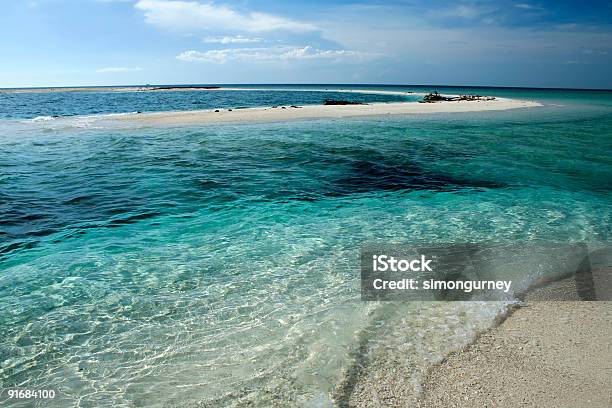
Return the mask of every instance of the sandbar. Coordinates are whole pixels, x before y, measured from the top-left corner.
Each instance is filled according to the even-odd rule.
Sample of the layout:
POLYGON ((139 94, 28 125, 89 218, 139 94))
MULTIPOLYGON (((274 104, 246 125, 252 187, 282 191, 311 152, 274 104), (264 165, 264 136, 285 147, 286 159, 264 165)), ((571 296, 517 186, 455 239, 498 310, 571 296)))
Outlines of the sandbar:
POLYGON ((152 126, 161 125, 199 125, 223 123, 230 123, 271 122, 326 118, 342 118, 393 115, 432 114, 433 113, 458 113, 488 111, 494 111, 541 106, 539 102, 501 98, 496 98, 495 100, 459 101, 428 103, 406 102, 376 103, 360 105, 308 105, 297 107, 286 106, 233 109, 203 110, 141 113, 125 115, 115 119, 124 122, 129 122, 152 126))

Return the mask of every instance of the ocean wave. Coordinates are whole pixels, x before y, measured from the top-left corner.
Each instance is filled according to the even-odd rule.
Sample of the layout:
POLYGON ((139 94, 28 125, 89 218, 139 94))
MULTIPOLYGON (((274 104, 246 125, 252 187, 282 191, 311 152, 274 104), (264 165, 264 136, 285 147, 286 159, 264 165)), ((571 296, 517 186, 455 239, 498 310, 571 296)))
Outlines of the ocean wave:
POLYGON ((33 118, 17 121, 23 125, 29 125, 28 129, 35 124, 37 128, 56 130, 67 129, 101 129, 108 126, 102 124, 106 119, 111 120, 115 118, 141 113, 137 111, 132 111, 130 112, 108 113, 101 114, 81 115, 72 115, 60 116, 56 115, 52 116, 37 116, 33 118))
POLYGON ((30 122, 41 122, 52 121, 56 119, 56 117, 52 116, 38 116, 34 118, 27 120, 30 122))
POLYGON ((140 111, 133 111, 131 112, 109 113, 108 114, 88 115, 88 116, 100 118, 98 117, 111 117, 124 116, 136 114, 141 113, 140 111))

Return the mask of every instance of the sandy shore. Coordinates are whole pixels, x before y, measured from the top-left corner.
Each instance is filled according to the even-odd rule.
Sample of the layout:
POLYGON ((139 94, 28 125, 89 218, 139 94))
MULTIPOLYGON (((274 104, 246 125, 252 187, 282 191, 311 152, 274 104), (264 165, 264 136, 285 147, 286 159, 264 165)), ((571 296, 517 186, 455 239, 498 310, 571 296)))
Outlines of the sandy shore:
POLYGON ((541 106, 536 102, 500 98, 490 101, 471 101, 424 103, 407 102, 385 103, 379 103, 364 105, 308 105, 300 107, 281 106, 274 108, 252 108, 228 110, 220 110, 216 112, 212 110, 169 112, 156 112, 125 115, 114 120, 152 126, 161 125, 186 125, 237 122, 270 122, 322 118, 340 118, 370 116, 439 113, 452 113, 503 110, 541 106))
MULTIPOLYGON (((518 309, 499 326, 482 335, 463 351, 451 355, 441 363, 431 369, 423 386, 423 390, 418 406, 422 408, 439 407, 558 407, 612 407, 612 302, 544 301, 530 301, 536 294, 530 294, 525 306, 518 309)), ((572 279, 543 288, 537 298, 561 299, 576 298, 572 279)))

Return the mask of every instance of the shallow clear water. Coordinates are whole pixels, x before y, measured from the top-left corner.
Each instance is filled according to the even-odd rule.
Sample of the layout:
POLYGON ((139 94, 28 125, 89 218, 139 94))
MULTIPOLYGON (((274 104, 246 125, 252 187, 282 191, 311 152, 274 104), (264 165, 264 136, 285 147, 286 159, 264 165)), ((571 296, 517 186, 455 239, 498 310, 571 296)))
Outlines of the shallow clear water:
MULTIPOLYGON (((523 98, 543 100, 545 107, 496 112, 193 127, 130 129, 55 128, 44 122, 0 122, 0 387, 56 388, 59 396, 50 406, 155 406, 208 402, 218 407, 253 403, 257 406, 330 406, 330 394, 357 365, 370 363, 385 350, 402 350, 406 371, 417 379, 421 369, 490 324, 505 305, 498 303, 416 304, 366 303, 359 300, 359 248, 368 243, 528 242, 539 241, 609 243, 612 226, 612 94, 523 90, 523 98)), ((43 109, 27 114, 18 108, 4 118, 53 115, 43 109)), ((527 267, 520 272, 524 286, 539 275, 527 267)), ((104 104, 105 93, 97 95, 100 113, 116 112, 104 104)), ((70 101, 69 114, 92 114, 70 101)), ((229 106, 247 105, 241 92, 229 106)), ((260 95, 258 100, 273 100, 277 95, 260 95)))

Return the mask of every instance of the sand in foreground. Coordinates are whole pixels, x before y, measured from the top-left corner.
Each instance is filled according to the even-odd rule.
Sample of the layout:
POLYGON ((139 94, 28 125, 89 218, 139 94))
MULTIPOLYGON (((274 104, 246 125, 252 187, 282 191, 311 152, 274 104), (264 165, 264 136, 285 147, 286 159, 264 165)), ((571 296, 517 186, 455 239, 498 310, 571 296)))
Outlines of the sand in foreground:
MULTIPOLYGON (((419 406, 423 408, 436 407, 558 407, 597 407, 605 408, 612 407, 612 302, 542 301, 528 301, 527 305, 516 310, 504 323, 481 336, 463 351, 453 354, 430 371, 423 388, 419 406)), ((567 292, 566 287, 574 282, 564 281, 558 284, 562 291, 567 292)))

